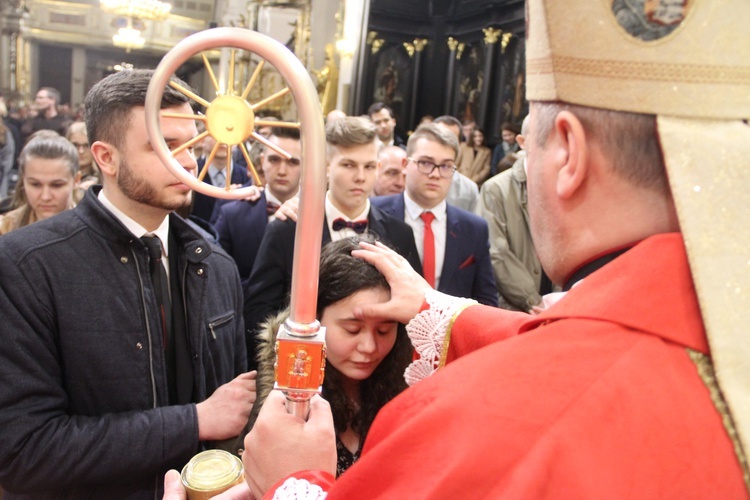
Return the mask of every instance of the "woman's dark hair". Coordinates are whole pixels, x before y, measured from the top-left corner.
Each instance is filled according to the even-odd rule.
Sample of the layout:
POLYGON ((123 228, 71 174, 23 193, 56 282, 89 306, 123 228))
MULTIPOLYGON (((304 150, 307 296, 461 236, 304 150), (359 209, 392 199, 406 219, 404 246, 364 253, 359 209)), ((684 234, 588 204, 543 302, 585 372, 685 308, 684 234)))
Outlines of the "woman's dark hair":
MULTIPOLYGON (((375 370, 370 377, 360 383, 361 406, 358 410, 347 396, 343 388, 343 375, 329 363, 326 364, 323 388, 323 396, 331 405, 336 432, 343 432, 350 426, 364 438, 378 412, 383 406, 406 388, 403 373, 411 359, 412 348, 403 324, 399 324, 395 343, 392 349, 375 370)), ((327 307, 362 290, 379 289, 391 290, 383 275, 375 267, 363 260, 352 256, 350 252, 360 248, 359 241, 374 242, 371 236, 363 235, 330 243, 323 248, 321 256, 317 312, 318 320, 327 307)))
POLYGON ((470 135, 466 140, 468 146, 475 147, 477 146, 474 141, 474 134, 478 132, 482 134, 483 138, 481 146, 486 146, 485 141, 486 143, 486 136, 483 129, 477 127, 477 128, 474 129, 470 135))

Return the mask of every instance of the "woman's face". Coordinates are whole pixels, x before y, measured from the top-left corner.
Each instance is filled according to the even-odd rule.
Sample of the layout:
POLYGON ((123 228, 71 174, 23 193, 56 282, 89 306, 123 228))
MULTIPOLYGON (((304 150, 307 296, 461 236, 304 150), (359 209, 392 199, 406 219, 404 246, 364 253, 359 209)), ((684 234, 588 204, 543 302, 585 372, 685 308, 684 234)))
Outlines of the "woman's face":
POLYGON ((36 215, 37 219, 41 220, 46 219, 68 209, 72 201, 72 196, 76 181, 66 160, 62 159, 51 159, 30 157, 25 162, 24 169, 23 184, 28 203, 36 215))
POLYGON ((386 302, 390 299, 390 291, 382 288, 361 290, 327 307, 322 314, 321 323, 326 329, 326 361, 331 364, 347 378, 356 381, 361 381, 367 379, 392 349, 396 341, 397 323, 392 321, 368 319, 364 320, 356 319, 352 313, 354 308, 361 305, 386 302))
POLYGON ((478 147, 483 145, 484 137, 483 133, 479 130, 475 130, 473 133, 473 141, 474 145, 478 147))
POLYGON ((84 169, 92 164, 93 159, 86 135, 78 133, 75 133, 70 135, 69 141, 76 147, 79 158, 79 164, 82 169, 84 169))

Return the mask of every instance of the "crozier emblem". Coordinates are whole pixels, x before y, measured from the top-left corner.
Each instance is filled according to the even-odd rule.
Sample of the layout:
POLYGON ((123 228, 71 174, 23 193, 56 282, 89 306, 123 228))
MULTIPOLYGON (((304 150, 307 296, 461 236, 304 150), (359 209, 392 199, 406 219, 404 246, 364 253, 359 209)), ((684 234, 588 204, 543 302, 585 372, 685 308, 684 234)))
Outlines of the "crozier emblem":
POLYGON ((657 40, 669 34, 679 26, 685 18, 689 7, 693 0, 612 0, 612 11, 620 25, 631 35, 644 41, 657 40))

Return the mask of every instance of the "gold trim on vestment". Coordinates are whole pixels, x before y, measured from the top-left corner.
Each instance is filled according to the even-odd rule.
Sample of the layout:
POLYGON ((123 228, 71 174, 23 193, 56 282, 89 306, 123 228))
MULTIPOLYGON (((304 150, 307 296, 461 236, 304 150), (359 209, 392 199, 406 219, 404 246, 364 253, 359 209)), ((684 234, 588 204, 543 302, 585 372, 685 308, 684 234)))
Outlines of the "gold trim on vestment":
POLYGON ((460 305, 454 313, 448 323, 442 348, 439 362, 438 369, 439 369, 445 366, 449 347, 451 338, 451 332, 454 324, 457 318, 466 308, 478 304, 475 302, 471 302, 460 305))
POLYGON ((743 477, 746 488, 750 494, 750 473, 746 456, 737 432, 733 419, 717 381, 713 364, 709 356, 694 350, 687 348, 686 350, 691 360, 695 365, 702 381, 709 391, 712 402, 714 406, 721 416, 724 427, 733 444, 736 455, 743 471, 743 477))

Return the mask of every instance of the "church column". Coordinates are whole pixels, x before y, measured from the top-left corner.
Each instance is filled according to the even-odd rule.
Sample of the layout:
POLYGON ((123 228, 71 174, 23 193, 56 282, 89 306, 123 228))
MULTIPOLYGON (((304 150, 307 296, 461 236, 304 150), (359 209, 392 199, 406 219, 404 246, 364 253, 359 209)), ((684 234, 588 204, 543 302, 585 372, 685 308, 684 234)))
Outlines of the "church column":
POLYGON ((418 38, 413 41, 413 44, 404 44, 413 60, 414 73, 413 74, 411 94, 408 118, 407 124, 415 124, 417 120, 416 111, 417 100, 420 78, 422 53, 428 41, 427 39, 422 39, 418 38))
POLYGON ((87 61, 87 56, 86 49, 82 47, 75 47, 72 49, 71 68, 71 93, 70 100, 71 110, 75 112, 75 107, 79 104, 83 103, 85 96, 85 81, 87 61))
POLYGON ((485 48, 483 73, 484 77, 482 83, 477 115, 474 119, 480 128, 486 128, 486 122, 487 110, 491 89, 491 84, 495 54, 498 40, 503 31, 491 27, 483 29, 485 35, 484 40, 485 48))
POLYGON ((445 97, 443 109, 443 114, 450 114, 454 95, 455 67, 456 66, 455 62, 458 58, 457 51, 459 44, 458 40, 451 37, 448 37, 447 44, 450 50, 446 75, 446 84, 445 97))
POLYGON ((5 71, 0 71, 0 87, 24 94, 28 94, 28 68, 25 54, 27 44, 21 32, 21 20, 28 15, 24 11, 22 0, 10 0, 2 3, 0 10, 0 66, 5 71))

